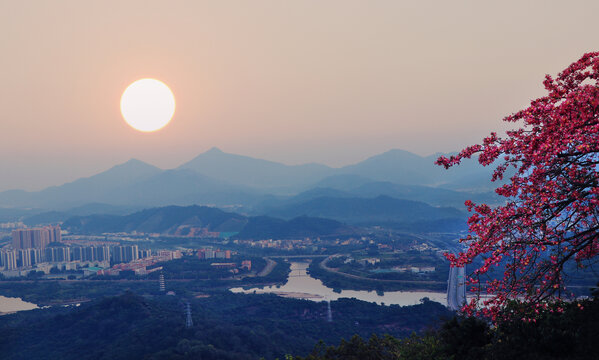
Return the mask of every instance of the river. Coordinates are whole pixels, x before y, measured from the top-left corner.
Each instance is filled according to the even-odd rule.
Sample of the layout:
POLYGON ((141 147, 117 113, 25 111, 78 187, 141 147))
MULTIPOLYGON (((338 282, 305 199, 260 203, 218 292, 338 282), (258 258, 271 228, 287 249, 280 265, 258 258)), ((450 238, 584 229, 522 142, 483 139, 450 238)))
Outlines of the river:
POLYGON ((38 308, 38 306, 32 303, 26 302, 19 298, 15 298, 0 296, 0 314, 6 313, 10 313, 18 311, 30 310, 38 308))
POLYGON ((446 293, 419 291, 390 291, 380 295, 373 291, 342 290, 340 293, 334 292, 332 288, 326 287, 321 281, 306 274, 306 270, 310 263, 302 262, 291 262, 291 271, 285 284, 281 286, 272 286, 261 288, 256 288, 244 289, 240 287, 230 289, 230 291, 237 293, 273 293, 285 297, 313 300, 313 301, 334 300, 341 298, 354 298, 365 301, 388 305, 394 304, 403 306, 419 304, 422 298, 427 297, 432 300, 446 305, 446 293))

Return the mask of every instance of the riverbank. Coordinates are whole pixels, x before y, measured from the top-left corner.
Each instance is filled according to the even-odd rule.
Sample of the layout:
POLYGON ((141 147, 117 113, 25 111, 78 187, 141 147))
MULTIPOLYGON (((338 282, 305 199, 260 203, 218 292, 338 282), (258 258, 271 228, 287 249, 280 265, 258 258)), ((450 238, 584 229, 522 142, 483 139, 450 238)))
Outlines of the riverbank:
POLYGON ((270 293, 283 297, 290 297, 315 301, 331 300, 335 300, 343 298, 351 298, 379 304, 405 306, 419 304, 424 297, 442 304, 446 304, 446 292, 422 291, 390 291, 384 292, 373 290, 339 290, 328 287, 321 281, 313 277, 312 274, 307 272, 309 263, 292 262, 290 266, 290 272, 284 285, 277 285, 260 288, 254 287, 245 289, 240 287, 229 289, 233 293, 258 294, 270 293))
POLYGON ((35 304, 24 301, 20 298, 14 297, 7 297, 0 295, 0 316, 14 313, 20 311, 25 311, 35 309, 39 307, 35 304))
POLYGON ((338 291, 345 290, 361 290, 382 292, 395 291, 421 291, 446 292, 447 288, 447 281, 436 281, 398 280, 368 278, 342 272, 333 268, 327 267, 327 263, 333 256, 323 259, 315 259, 308 268, 308 271, 312 277, 320 279, 325 286, 330 287, 338 291))

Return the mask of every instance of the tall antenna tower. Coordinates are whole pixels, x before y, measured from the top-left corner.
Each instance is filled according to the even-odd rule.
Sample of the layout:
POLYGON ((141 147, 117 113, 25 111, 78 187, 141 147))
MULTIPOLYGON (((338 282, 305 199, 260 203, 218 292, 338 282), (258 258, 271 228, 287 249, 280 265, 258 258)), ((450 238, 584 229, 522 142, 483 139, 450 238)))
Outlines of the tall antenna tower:
POLYGON ((187 301, 185 310, 186 312, 186 327, 189 328, 193 327, 193 321, 191 315, 191 309, 189 301, 188 303, 187 301))
POLYGON ((330 300, 327 300, 327 322, 331 322, 333 321, 332 317, 332 313, 331 309, 330 300))
POLYGON ((161 272, 159 275, 159 288, 160 292, 164 292, 166 291, 165 284, 164 274, 161 272))

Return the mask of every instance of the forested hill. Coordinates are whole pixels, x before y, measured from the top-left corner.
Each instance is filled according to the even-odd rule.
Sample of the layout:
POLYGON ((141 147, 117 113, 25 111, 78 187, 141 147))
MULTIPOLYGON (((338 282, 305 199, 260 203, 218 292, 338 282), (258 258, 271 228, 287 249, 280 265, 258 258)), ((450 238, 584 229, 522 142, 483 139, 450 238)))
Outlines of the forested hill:
POLYGON ((284 220, 267 216, 251 217, 221 210, 216 208, 195 205, 186 207, 172 206, 148 209, 124 216, 112 215, 94 215, 71 217, 64 222, 63 227, 74 233, 85 234, 93 234, 125 232, 157 233, 162 234, 184 234, 185 228, 196 227, 206 229, 213 232, 232 232, 239 233, 238 237, 245 239, 271 237, 281 238, 315 236, 346 235, 356 233, 357 229, 333 220, 310 217, 300 217, 289 220, 284 220))
POLYGON ((147 209, 124 216, 112 215, 93 215, 68 218, 64 223, 64 227, 76 232, 87 233, 118 232, 130 232, 134 231, 148 233, 173 233, 180 226, 186 225, 200 227, 205 227, 213 231, 240 231, 248 221, 246 217, 235 213, 226 212, 216 208, 201 206, 169 206, 147 209))
POLYGON ((343 338, 347 339, 356 334, 367 336, 373 333, 389 333, 395 336, 407 336, 415 331, 419 332, 436 323, 440 317, 450 315, 449 311, 440 304, 428 301, 411 307, 383 306, 351 299, 342 299, 332 303, 334 322, 326 322, 326 302, 286 299, 273 295, 215 294, 207 298, 190 300, 194 327, 185 328, 184 301, 177 296, 142 297, 131 293, 84 304, 75 309, 57 308, 24 312, 0 317, 0 352, 2 359, 75 359, 79 360, 92 359, 240 359, 282 359, 287 354, 307 354, 321 339, 329 343, 337 343, 343 338))
POLYGON ((361 231, 359 228, 347 226, 338 221, 322 218, 303 216, 299 216, 289 220, 284 220, 266 216, 250 217, 248 223, 237 236, 243 239, 266 238, 296 238, 307 237, 330 236, 335 235, 339 236, 357 234, 361 231))
POLYGON ((334 197, 319 197, 300 203, 286 206, 270 211, 274 215, 289 218, 305 215, 318 217, 329 218, 356 224, 364 224, 402 220, 409 222, 436 219, 465 219, 467 214, 451 207, 434 207, 422 202, 398 199, 382 195, 374 198, 334 197))

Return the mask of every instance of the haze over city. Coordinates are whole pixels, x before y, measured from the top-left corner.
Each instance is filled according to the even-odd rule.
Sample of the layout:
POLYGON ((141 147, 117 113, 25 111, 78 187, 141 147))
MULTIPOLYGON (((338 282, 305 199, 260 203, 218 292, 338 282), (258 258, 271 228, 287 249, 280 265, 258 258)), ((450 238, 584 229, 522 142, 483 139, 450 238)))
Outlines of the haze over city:
POLYGON ((599 8, 596 1, 505 1, 492 4, 468 1, 413 3, 394 1, 363 2, 342 0, 323 3, 316 1, 288 2, 173 2, 139 1, 0 3, 4 36, 0 39, 2 76, 0 103, 2 110, 0 156, 3 170, 0 176, 0 190, 15 189, 36 190, 94 174, 135 157, 162 168, 173 168, 216 145, 225 151, 291 164, 317 162, 333 166, 347 165, 397 147, 422 155, 453 151, 476 142, 491 131, 505 129, 501 119, 544 93, 541 84, 544 74, 555 74, 595 45, 599 26, 594 18, 599 8), (127 126, 119 111, 119 98, 130 82, 147 77, 159 79, 171 88, 178 104, 172 122, 156 133, 141 133, 127 126), (579 9, 575 17, 562 15, 572 9, 579 9))

